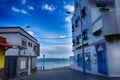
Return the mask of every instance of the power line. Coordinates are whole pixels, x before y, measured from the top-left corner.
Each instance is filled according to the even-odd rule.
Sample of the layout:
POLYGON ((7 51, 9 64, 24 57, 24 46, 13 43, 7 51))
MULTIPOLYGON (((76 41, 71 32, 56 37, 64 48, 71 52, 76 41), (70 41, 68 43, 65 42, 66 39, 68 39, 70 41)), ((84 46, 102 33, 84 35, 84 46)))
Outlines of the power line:
POLYGON ((62 38, 58 37, 46 38, 42 38, 38 37, 36 38, 43 39, 72 39, 72 37, 64 37, 62 38))
MULTIPOLYGON (((43 38, 45 37, 41 38, 43 37, 37 37, 35 38, 44 39, 72 39, 72 37, 62 37, 64 38, 60 37, 50 37, 52 38, 48 37, 43 38)), ((27 28, 32 31, 33 31, 30 26, 28 26, 24 28, 27 28)), ((34 34, 38 35, 35 31, 34 34)))
POLYGON ((71 43, 49 43, 45 42, 41 42, 39 43, 48 44, 73 44, 71 43))

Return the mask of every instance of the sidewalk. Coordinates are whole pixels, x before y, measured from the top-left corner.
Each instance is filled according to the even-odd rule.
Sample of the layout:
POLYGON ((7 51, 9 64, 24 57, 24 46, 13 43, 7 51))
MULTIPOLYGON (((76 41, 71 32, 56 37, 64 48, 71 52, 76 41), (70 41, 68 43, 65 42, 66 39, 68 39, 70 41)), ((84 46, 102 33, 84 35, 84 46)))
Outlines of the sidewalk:
POLYGON ((40 71, 28 76, 21 79, 13 79, 16 80, 120 80, 120 78, 112 78, 100 76, 89 74, 83 74, 82 72, 73 70, 69 68, 64 68, 66 69, 61 69, 57 70, 57 69, 52 70, 48 70, 40 72, 40 71))

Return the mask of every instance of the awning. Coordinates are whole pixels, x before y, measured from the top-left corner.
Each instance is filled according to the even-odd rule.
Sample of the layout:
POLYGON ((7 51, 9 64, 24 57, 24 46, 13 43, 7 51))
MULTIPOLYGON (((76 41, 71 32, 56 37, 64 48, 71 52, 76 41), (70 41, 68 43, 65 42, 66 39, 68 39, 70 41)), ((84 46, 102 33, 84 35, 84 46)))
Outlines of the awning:
POLYGON ((0 42, 0 46, 5 47, 12 48, 12 45, 5 43, 0 42))

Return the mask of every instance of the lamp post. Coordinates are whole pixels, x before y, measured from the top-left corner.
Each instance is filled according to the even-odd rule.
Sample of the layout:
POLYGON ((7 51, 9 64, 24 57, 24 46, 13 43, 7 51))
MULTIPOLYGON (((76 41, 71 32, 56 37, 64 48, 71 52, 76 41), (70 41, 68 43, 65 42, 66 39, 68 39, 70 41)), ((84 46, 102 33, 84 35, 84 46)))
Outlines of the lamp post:
MULTIPOLYGON (((82 58, 83 58, 83 73, 86 73, 86 69, 85 69, 85 52, 84 52, 84 41, 83 41, 83 22, 82 22, 82 13, 80 14, 79 19, 81 24, 81 36, 82 38, 81 38, 81 44, 82 44, 82 58)), ((66 12, 67 14, 71 14, 77 17, 77 15, 74 14, 75 13, 69 12, 70 11, 66 12)), ((80 3, 80 10, 82 10, 81 6, 82 7, 80 3)), ((80 12, 81 12, 81 11, 80 12)))
POLYGON ((43 70, 45 70, 45 53, 43 56, 43 70))

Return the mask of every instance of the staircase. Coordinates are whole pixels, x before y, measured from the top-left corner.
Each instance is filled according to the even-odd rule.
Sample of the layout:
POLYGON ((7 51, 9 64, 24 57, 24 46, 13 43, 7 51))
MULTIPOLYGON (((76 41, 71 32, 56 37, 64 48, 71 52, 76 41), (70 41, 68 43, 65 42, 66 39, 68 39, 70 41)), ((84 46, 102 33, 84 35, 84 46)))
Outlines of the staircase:
POLYGON ((0 80, 3 80, 4 76, 4 69, 0 69, 0 80))

